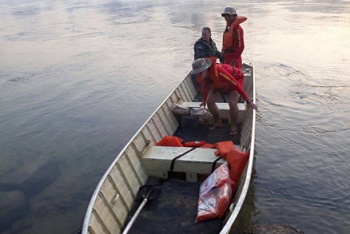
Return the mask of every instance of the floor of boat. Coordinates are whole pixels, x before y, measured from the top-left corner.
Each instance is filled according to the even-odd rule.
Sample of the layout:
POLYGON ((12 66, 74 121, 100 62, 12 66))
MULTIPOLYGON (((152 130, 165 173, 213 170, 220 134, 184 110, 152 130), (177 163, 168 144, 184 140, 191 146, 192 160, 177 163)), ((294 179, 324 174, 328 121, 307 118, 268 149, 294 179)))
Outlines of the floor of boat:
MULTIPOLYGON (((156 177, 152 177, 147 181, 146 185, 159 191, 158 195, 155 199, 148 201, 138 216, 129 233, 164 233, 169 234, 176 233, 218 233, 221 228, 222 219, 215 219, 203 222, 195 223, 197 213, 200 182, 196 183, 190 183, 185 181, 185 174, 180 174, 172 173, 171 178, 164 181, 156 177)), ((229 124, 225 122, 223 127, 210 131, 208 125, 200 125, 193 129, 184 128, 180 126, 174 135, 182 138, 185 142, 194 141, 205 141, 212 144, 222 141, 232 140, 237 146, 239 143, 239 136, 229 136, 229 124)), ((138 195, 137 201, 133 209, 128 215, 127 224, 142 202, 142 196, 138 195)))
MULTIPOLYGON (((138 216, 129 233, 164 233, 168 234, 187 233, 219 233, 223 219, 219 218, 197 223, 195 222, 197 214, 200 183, 191 183, 179 179, 178 175, 172 172, 171 179, 163 181, 155 177, 150 177, 146 185, 160 192, 155 199, 148 201, 138 216)), ((239 145, 239 135, 235 135, 231 136, 229 133, 230 127, 228 123, 224 123, 224 126, 211 131, 209 129, 210 125, 205 124, 181 126, 181 119, 178 119, 180 124, 174 135, 180 137, 184 142, 197 141, 205 141, 214 145, 216 142, 232 140, 235 145, 239 145)), ((126 223, 128 223, 142 202, 142 197, 139 193, 138 198, 133 209, 129 214, 126 223)), ((200 101, 202 96, 198 95, 193 101, 200 101)), ((237 125, 239 134, 241 130, 241 125, 237 125)), ((225 100, 219 100, 222 102, 225 100)))
MULTIPOLYGON (((232 140, 235 145, 240 145, 240 133, 242 128, 242 124, 237 124, 238 134, 234 135, 230 135, 230 125, 226 122, 224 122, 224 126, 211 131, 209 128, 212 125, 202 124, 197 124, 199 125, 189 123, 185 126, 181 126, 182 120, 181 122, 181 117, 177 117, 180 125, 174 134, 174 136, 177 136, 184 140, 184 142, 199 141, 205 141, 208 143, 215 144, 216 142, 232 140)), ((193 102, 201 102, 202 96, 199 92, 194 99, 193 102)), ((224 102, 228 99, 228 95, 222 95, 220 99, 216 102, 224 102)))
MULTIPOLYGON (((218 233, 221 228, 222 219, 221 218, 195 223, 197 212, 200 183, 190 183, 174 179, 170 179, 165 181, 159 185, 150 188, 160 191, 158 195, 154 199, 147 202, 132 226, 129 233, 164 233, 168 234, 187 233, 218 233)), ((127 222, 129 222, 132 216, 143 200, 139 199, 129 216, 127 222)))
POLYGON ((180 138, 185 142, 198 141, 204 141, 208 143, 214 144, 221 141, 227 141, 231 140, 235 145, 239 145, 240 143, 240 137, 239 135, 241 131, 241 124, 237 125, 238 132, 239 133, 235 135, 231 135, 229 134, 230 130, 230 127, 228 123, 224 123, 224 126, 220 128, 216 128, 215 130, 209 130, 210 125, 202 124, 196 127, 184 127, 180 126, 177 130, 174 135, 180 138))

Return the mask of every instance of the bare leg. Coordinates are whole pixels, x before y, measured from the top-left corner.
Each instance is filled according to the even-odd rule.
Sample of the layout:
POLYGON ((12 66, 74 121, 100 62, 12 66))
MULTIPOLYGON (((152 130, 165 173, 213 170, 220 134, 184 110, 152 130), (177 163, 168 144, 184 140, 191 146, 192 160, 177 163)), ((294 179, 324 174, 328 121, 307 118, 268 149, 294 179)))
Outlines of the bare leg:
POLYGON ((229 102, 230 112, 230 117, 231 121, 230 126, 230 132, 233 133, 236 131, 237 131, 237 125, 236 127, 239 111, 237 104, 240 96, 237 91, 231 91, 229 95, 228 102, 229 102))
POLYGON ((216 104, 216 100, 220 97, 220 93, 218 92, 213 92, 211 89, 208 94, 207 103, 208 108, 209 112, 213 115, 214 119, 214 125, 212 129, 215 129, 215 127, 222 127, 223 125, 222 121, 219 115, 219 111, 217 106, 216 104))

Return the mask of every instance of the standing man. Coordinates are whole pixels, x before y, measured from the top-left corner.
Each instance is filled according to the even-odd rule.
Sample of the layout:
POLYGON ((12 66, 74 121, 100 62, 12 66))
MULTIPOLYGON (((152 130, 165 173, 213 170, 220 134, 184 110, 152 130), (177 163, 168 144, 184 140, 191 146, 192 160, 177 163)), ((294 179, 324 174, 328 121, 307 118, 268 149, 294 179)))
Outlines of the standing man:
POLYGON ((221 54, 217 49, 215 42, 212 40, 211 35, 211 29, 208 27, 203 27, 202 30, 202 34, 201 38, 198 39, 194 45, 194 58, 195 60, 199 58, 209 57, 213 57, 213 56, 218 58, 222 55, 221 54))
POLYGON ((239 24, 243 22, 248 18, 244 17, 238 17, 235 9, 231 7, 226 7, 224 11, 221 15, 225 18, 226 24, 227 22, 226 28, 223 34, 223 44, 222 51, 224 54, 224 63, 235 67, 241 70, 242 64, 242 59, 241 55, 245 47, 244 42, 244 32, 242 28, 239 24))

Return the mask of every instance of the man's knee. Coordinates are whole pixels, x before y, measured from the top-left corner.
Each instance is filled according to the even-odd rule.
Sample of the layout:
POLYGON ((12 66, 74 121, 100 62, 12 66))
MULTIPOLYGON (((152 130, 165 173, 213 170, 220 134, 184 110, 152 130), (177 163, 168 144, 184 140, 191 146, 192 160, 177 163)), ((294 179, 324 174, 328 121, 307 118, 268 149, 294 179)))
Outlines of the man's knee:
POLYGON ((214 101, 208 101, 207 99, 207 103, 208 107, 212 107, 211 108, 216 106, 216 102, 214 101))

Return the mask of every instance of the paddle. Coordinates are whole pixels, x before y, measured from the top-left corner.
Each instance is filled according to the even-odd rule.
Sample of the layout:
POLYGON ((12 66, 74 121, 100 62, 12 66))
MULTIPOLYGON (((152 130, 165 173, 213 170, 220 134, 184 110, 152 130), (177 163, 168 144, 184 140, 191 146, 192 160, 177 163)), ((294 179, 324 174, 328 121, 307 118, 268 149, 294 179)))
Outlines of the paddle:
POLYGON ((122 234, 127 234, 138 216, 145 205, 146 205, 147 201, 152 200, 158 197, 159 193, 159 190, 151 187, 145 186, 144 186, 140 188, 138 193, 143 199, 142 203, 134 214, 130 221, 124 230, 122 234))

